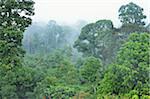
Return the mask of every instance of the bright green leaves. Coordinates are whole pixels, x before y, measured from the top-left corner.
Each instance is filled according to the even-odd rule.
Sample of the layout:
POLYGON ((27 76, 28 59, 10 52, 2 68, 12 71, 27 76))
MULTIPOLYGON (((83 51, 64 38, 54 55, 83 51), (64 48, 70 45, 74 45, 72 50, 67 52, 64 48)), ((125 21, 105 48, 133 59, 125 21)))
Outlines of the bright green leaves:
POLYGON ((149 39, 150 35, 148 33, 144 33, 136 34, 138 33, 134 33, 132 34, 131 34, 128 40, 125 44, 123 44, 118 54, 116 63, 110 66, 105 74, 104 79, 100 82, 99 93, 100 94, 107 94, 107 93, 119 95, 120 94, 127 94, 131 92, 132 90, 136 90, 138 96, 150 94, 148 93, 150 92, 146 89, 150 86, 148 86, 149 78, 148 79, 149 73, 149 39))
POLYGON ((112 64, 106 72, 104 77, 102 81, 100 83, 100 87, 98 87, 98 94, 115 94, 122 93, 126 91, 126 87, 124 85, 123 87, 122 81, 126 79, 127 78, 123 76, 126 75, 128 75, 128 71, 129 72, 131 71, 126 67, 124 67, 120 65, 112 64))
POLYGON ((146 33, 139 34, 133 33, 135 34, 132 34, 129 38, 128 42, 124 44, 120 52, 119 53, 117 61, 118 64, 122 64, 127 67, 131 70, 130 74, 131 78, 130 79, 126 79, 128 83, 132 83, 133 84, 129 87, 133 86, 132 87, 131 89, 143 90, 140 88, 144 88, 145 84, 147 85, 149 81, 148 77, 149 73, 149 41, 150 35, 146 33), (140 83, 142 83, 142 87, 138 87, 140 83))
POLYGON ((148 65, 149 61, 148 55, 149 51, 148 52, 149 48, 149 34, 144 33, 140 34, 133 33, 135 34, 131 34, 131 36, 129 38, 128 42, 123 45, 121 49, 121 51, 119 51, 118 59, 118 63, 122 64, 127 61, 134 67, 132 68, 136 67, 134 68, 138 67, 138 64, 142 62, 146 62, 148 65))

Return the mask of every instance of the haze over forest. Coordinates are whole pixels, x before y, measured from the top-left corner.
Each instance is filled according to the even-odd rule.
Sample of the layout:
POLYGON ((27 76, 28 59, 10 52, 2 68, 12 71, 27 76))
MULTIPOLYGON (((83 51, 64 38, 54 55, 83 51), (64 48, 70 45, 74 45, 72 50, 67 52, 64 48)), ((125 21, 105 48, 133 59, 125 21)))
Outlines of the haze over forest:
POLYGON ((144 8, 143 14, 144 13, 147 17, 147 19, 145 21, 147 25, 149 21, 150 23, 150 10, 149 12, 150 7, 150 5, 149 7, 150 1, 148 0, 33 0, 36 2, 35 7, 35 14, 33 17, 33 21, 38 22, 43 22, 47 23, 50 20, 55 20, 60 24, 74 24, 79 20, 84 20, 88 22, 88 23, 98 21, 96 20, 103 19, 109 19, 113 21, 114 25, 118 27, 119 26, 121 25, 120 21, 118 19, 118 10, 120 7, 120 5, 130 3, 128 2, 133 2, 144 8))
POLYGON ((0 99, 150 99, 150 48, 150 0, 33 0, 0 0, 0 75, 0 99))

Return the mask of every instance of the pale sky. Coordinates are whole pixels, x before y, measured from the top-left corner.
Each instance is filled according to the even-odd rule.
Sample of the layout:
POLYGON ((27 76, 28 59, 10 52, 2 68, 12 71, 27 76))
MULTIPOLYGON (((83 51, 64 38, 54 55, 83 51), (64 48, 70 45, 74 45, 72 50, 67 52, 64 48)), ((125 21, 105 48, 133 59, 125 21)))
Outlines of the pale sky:
POLYGON ((62 23, 73 24, 78 20, 85 20, 89 22, 94 22, 101 19, 108 19, 112 20, 115 26, 117 26, 119 25, 118 14, 118 10, 122 4, 123 5, 124 5, 130 2, 131 2, 135 3, 143 8, 144 8, 144 13, 147 17, 146 23, 150 23, 150 0, 34 0, 36 4, 35 5, 35 16, 33 17, 33 21, 35 21, 39 22, 40 21, 47 22, 50 20, 55 20, 59 23, 62 23))

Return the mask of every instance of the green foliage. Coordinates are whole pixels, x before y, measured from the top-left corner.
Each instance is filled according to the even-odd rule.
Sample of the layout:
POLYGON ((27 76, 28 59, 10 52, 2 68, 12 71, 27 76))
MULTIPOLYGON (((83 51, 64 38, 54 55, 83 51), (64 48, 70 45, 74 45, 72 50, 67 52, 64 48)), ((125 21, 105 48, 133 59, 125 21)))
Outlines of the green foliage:
MULTIPOLYGON (((66 52, 63 51, 65 50, 57 50, 52 54, 45 56, 44 55, 42 61, 40 61, 40 64, 34 63, 38 65, 36 66, 37 70, 39 70, 43 69, 44 73, 42 78, 41 81, 37 82, 37 86, 34 89, 34 96, 38 98, 43 98, 45 96, 51 96, 53 98, 66 98, 73 97, 76 93, 77 90, 79 90, 79 88, 73 85, 79 84, 79 80, 77 72, 77 70, 73 64, 72 65, 70 58, 69 60, 70 55, 68 51, 66 52)), ((27 61, 31 61, 24 59, 27 61)), ((34 64, 33 62, 32 64, 34 64)))
POLYGON ((117 94, 122 93, 127 90, 123 87, 125 86, 122 86, 122 82, 125 78, 122 77, 125 75, 127 75, 129 70, 128 69, 128 68, 118 65, 113 64, 115 65, 110 66, 106 73, 105 74, 104 78, 100 83, 100 85, 98 89, 98 93, 101 94, 99 93, 104 94, 117 94))
POLYGON ((14 0, 1 0, 0 3, 0 27, 7 27, 12 26, 19 31, 24 31, 26 27, 27 27, 31 24, 32 20, 31 20, 30 16, 34 15, 34 7, 33 9, 34 2, 31 0, 16 0, 18 1, 14 0), (23 15, 21 14, 24 13, 23 15))
POLYGON ((0 73, 2 74, 1 81, 0 80, 1 87, 0 94, 2 98, 16 98, 14 99, 21 98, 28 98, 30 97, 26 94, 28 93, 29 93, 29 92, 33 94, 34 86, 35 86, 37 81, 38 81, 35 76, 35 75, 37 76, 35 72, 35 71, 30 68, 26 67, 22 66, 24 67, 18 67, 11 69, 13 70, 6 71, 2 71, 2 67, 0 73))
POLYGON ((21 55, 24 54, 24 53, 21 47, 21 40, 23 36, 22 36, 20 31, 17 31, 12 28, 14 27, 7 27, 9 28, 5 28, 1 30, 0 31, 0 59, 2 63, 3 64, 7 65, 11 68, 7 68, 10 69, 13 67, 17 65, 17 66, 20 65, 20 61, 19 58, 23 56, 21 55))
POLYGON ((73 87, 60 85, 55 86, 50 84, 51 83, 46 84, 48 85, 46 86, 45 83, 41 83, 37 85, 41 87, 37 87, 36 90, 36 98, 43 98, 44 96, 48 96, 52 98, 61 99, 69 98, 73 97, 76 93, 75 89, 73 87), (44 84, 45 86, 45 87, 43 86, 44 84))
POLYGON ((93 94, 94 95, 95 95, 97 90, 96 89, 97 85, 100 79, 101 80, 102 78, 104 73, 104 69, 101 62, 98 58, 93 57, 90 57, 86 58, 83 64, 80 69, 80 73, 81 77, 80 76, 80 81, 82 85, 89 86, 84 90, 86 91, 93 94))
POLYGON ((112 33, 114 32, 113 23, 109 20, 100 20, 95 23, 92 23, 87 25, 82 28, 81 33, 78 38, 75 42, 74 47, 77 48, 78 51, 83 53, 84 56, 93 56, 99 58, 104 62, 102 63, 108 63, 112 60, 114 55, 117 48, 112 45, 116 44, 116 35, 112 33))
POLYGON ((130 2, 130 3, 126 5, 122 5, 119 10, 119 15, 120 21, 124 24, 128 24, 128 23, 140 25, 145 25, 145 22, 142 20, 146 18, 145 14, 144 16, 143 13, 143 8, 141 8, 141 7, 137 5, 132 2, 130 2))
MULTIPOLYGON (((120 50, 117 57, 116 63, 110 66, 105 75, 103 80, 100 83, 99 90, 99 94, 107 94, 107 93, 119 95, 118 94, 126 93, 130 93, 132 95, 130 96, 136 95, 140 96, 143 95, 149 95, 149 91, 146 89, 149 88, 149 83, 148 85, 149 79, 148 77, 149 73, 149 39, 150 35, 147 33, 140 33, 142 34, 133 33, 129 38, 127 42, 124 44, 123 45, 120 50), (134 95, 133 93, 134 91, 134 95)), ((137 96, 133 96, 135 97, 137 96)))
MULTIPOLYGON (((32 75, 26 75, 28 74, 23 71, 27 69, 22 68, 22 60, 21 60, 24 54, 24 52, 22 48, 22 43, 23 33, 26 27, 28 27, 31 23, 32 19, 31 21, 30 15, 31 16, 34 14, 33 9, 34 11, 33 6, 34 2, 30 0, 31 1, 19 0, 1 0, 0 3, 0 47, 0 91, 0 98, 4 99, 2 98, 10 99, 8 98, 15 99, 27 97, 25 95, 26 91, 29 91, 27 86, 28 86, 29 81, 30 83, 30 76, 32 75), (21 15, 21 13, 24 13, 24 15, 21 15)), ((28 71, 26 71, 31 72, 27 70, 28 71)))
POLYGON ((137 32, 135 33, 149 32, 144 26, 140 26, 136 24, 126 24, 122 25, 119 29, 119 32, 125 36, 126 38, 130 35, 129 34, 133 33, 137 32))
POLYGON ((148 78, 150 73, 149 62, 149 40, 150 36, 149 31, 149 25, 145 28, 143 19, 147 17, 142 13, 144 9, 133 3, 121 6, 119 10, 119 17, 123 25, 119 28, 115 28, 111 20, 100 20, 95 23, 88 24, 82 28, 81 33, 75 42, 74 46, 78 51, 83 53, 78 53, 75 49, 72 48, 72 44, 77 37, 83 22, 72 28, 72 27, 58 25, 55 21, 51 21, 45 26, 39 26, 34 24, 25 32, 26 28, 32 23, 31 16, 34 15, 33 9, 34 2, 31 0, 0 0, 0 71, 0 99, 41 99, 45 97, 56 99, 73 99, 71 98, 80 99, 150 99, 149 85, 150 79, 148 78), (23 46, 27 51, 27 55, 22 47, 22 42, 23 36, 25 37, 24 39, 23 46), (123 42, 125 42, 121 48, 120 47, 123 42), (120 48, 120 50, 117 55, 118 48, 120 48), (116 56, 116 59, 113 63, 113 61, 116 56), (26 35, 23 35, 24 31, 26 35), (82 55, 87 57, 82 57, 82 55))
POLYGON ((82 79, 87 83, 91 83, 95 82, 99 79, 101 79, 99 77, 100 73, 100 69, 102 69, 102 64, 100 60, 96 58, 92 57, 88 57, 85 61, 83 65, 83 67, 82 65, 80 71, 82 79))
POLYGON ((120 52, 119 53, 117 61, 118 64, 122 64, 131 70, 130 71, 130 72, 126 79, 124 83, 126 84, 130 84, 130 88, 131 90, 134 89, 138 90, 140 95, 143 94, 148 94, 148 90, 142 90, 149 87, 148 84, 149 81, 148 77, 149 73, 149 39, 150 35, 146 33, 138 34, 137 35, 136 33, 131 35, 127 43, 124 44, 120 52))

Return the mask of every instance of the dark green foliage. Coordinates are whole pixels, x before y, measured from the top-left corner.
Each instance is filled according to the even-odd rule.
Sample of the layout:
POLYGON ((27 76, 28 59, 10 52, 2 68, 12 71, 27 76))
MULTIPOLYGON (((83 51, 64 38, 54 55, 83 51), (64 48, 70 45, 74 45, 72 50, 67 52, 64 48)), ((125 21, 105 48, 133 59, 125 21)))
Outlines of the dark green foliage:
POLYGON ((129 35, 131 33, 135 33, 133 32, 139 33, 144 32, 148 32, 148 31, 145 27, 137 25, 138 24, 126 24, 122 25, 119 29, 119 32, 125 34, 125 35, 129 35))
POLYGON ((22 60, 21 60, 24 54, 24 52, 22 48, 22 43, 23 33, 26 27, 27 27, 31 24, 31 20, 30 15, 31 17, 34 13, 33 10, 33 6, 34 2, 33 1, 17 0, 1 0, 0 3, 0 47, 0 91, 0 98, 5 99, 10 99, 8 98, 15 99, 22 98, 22 99, 26 97, 25 94, 28 90, 28 87, 26 87, 30 81, 30 76, 25 74, 28 70, 27 71, 22 66, 22 60), (24 13, 24 15, 20 14, 23 13, 24 13), (22 72, 25 70, 26 72, 22 72), (25 75, 24 76, 24 77, 21 76, 25 75), (29 79, 29 82, 27 80, 29 79), (26 76, 29 76, 29 78, 28 77, 26 76))
POLYGON ((47 78, 47 82, 44 78, 44 82, 43 80, 42 82, 38 84, 37 88, 35 90, 36 98, 43 98, 44 96, 48 96, 55 99, 55 98, 59 98, 64 99, 73 97, 76 93, 75 88, 72 86, 56 85, 51 84, 51 81, 53 81, 57 78, 47 78))
POLYGON ((108 63, 115 57, 113 57, 116 51, 117 47, 116 47, 112 45, 117 44, 116 37, 117 39, 117 34, 116 36, 114 32, 113 23, 109 20, 100 20, 95 23, 92 23, 87 25, 82 28, 81 33, 78 38, 75 42, 74 47, 78 49, 78 51, 83 53, 84 56, 93 56, 99 58, 104 62, 102 63, 108 63))
MULTIPOLYGON (((73 97, 76 93, 76 87, 73 85, 79 84, 79 80, 78 76, 79 76, 77 73, 77 69, 75 67, 67 57, 69 57, 69 55, 65 56, 65 53, 61 53, 61 51, 56 51, 53 55, 49 55, 47 59, 49 62, 49 67, 47 67, 46 64, 37 65, 39 65, 39 69, 40 67, 43 69, 45 69, 44 68, 40 66, 46 66, 47 70, 44 71, 45 73, 42 81, 38 83, 38 84, 35 89, 34 93, 37 98, 41 98, 45 96, 51 96, 53 98, 66 98, 73 97)), ((44 61, 42 62, 46 63, 46 61, 44 61)), ((78 87, 77 88, 78 90, 78 87)))
POLYGON ((34 2, 31 0, 1 0, 0 3, 0 27, 6 27, 13 26, 13 28, 17 29, 19 31, 24 31, 27 26, 28 28, 29 24, 31 24, 32 20, 31 20, 30 16, 34 15, 34 11, 33 13, 34 7, 33 9, 34 2))
POLYGON ((119 15, 120 21, 124 24, 132 24, 141 25, 145 25, 145 22, 142 20, 146 18, 145 14, 144 16, 143 13, 143 8, 141 8, 141 7, 137 5, 132 2, 130 2, 130 3, 126 5, 122 5, 119 10, 119 15))

